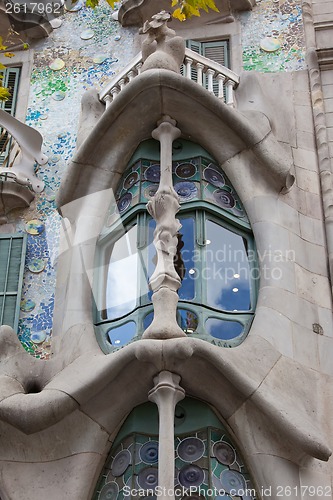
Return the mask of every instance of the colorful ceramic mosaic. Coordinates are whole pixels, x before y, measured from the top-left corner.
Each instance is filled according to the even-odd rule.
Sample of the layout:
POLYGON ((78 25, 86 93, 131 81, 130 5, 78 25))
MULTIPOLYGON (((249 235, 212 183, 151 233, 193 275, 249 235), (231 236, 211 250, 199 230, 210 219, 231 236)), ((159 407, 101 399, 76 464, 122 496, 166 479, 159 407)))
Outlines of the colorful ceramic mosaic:
POLYGON ((49 159, 48 163, 39 169, 38 175, 45 183, 45 190, 35 200, 29 209, 24 211, 14 211, 9 214, 9 222, 17 232, 28 232, 28 242, 25 274, 18 334, 25 349, 36 357, 45 359, 49 357, 52 332, 57 253, 60 218, 56 209, 55 198, 68 163, 74 153, 81 101, 84 91, 93 87, 100 88, 115 73, 121 70, 133 58, 133 36, 136 30, 131 28, 122 28, 120 24, 111 17, 112 9, 102 1, 102 5, 94 10, 84 7, 73 12, 67 12, 59 19, 63 23, 46 39, 36 42, 26 123, 37 129, 42 133, 44 140, 43 150, 49 159))
POLYGON ((305 69, 305 46, 302 16, 301 0, 257 0, 257 4, 252 11, 240 14, 240 18, 242 26, 243 66, 246 71, 254 70, 264 72, 292 71, 305 69))

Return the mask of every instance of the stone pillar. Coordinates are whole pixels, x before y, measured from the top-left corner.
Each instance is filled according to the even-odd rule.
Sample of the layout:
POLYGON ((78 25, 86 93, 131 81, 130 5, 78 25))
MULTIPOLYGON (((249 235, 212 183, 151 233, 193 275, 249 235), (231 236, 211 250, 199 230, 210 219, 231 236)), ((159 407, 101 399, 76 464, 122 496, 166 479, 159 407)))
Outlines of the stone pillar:
POLYGON ((181 226, 175 216, 180 207, 178 197, 172 185, 172 146, 173 140, 179 137, 182 132, 175 126, 177 122, 166 116, 158 123, 158 127, 152 132, 153 138, 160 141, 160 182, 158 190, 152 199, 147 203, 147 210, 156 221, 156 228, 154 232, 154 243, 157 255, 157 264, 149 283, 153 293, 152 299, 154 307, 154 318, 152 323, 143 333, 142 338, 166 339, 187 336, 176 322, 176 312, 178 301, 177 291, 181 284, 181 280, 175 268, 174 261, 177 250, 178 240, 177 234, 181 226))
POLYGON ((185 397, 185 391, 179 386, 180 376, 168 371, 161 371, 154 379, 155 385, 148 395, 150 401, 153 401, 158 406, 159 416, 159 443, 158 476, 158 485, 162 490, 162 495, 158 497, 160 500, 169 499, 174 500, 174 475, 175 471, 174 434, 174 416, 176 404, 185 397))

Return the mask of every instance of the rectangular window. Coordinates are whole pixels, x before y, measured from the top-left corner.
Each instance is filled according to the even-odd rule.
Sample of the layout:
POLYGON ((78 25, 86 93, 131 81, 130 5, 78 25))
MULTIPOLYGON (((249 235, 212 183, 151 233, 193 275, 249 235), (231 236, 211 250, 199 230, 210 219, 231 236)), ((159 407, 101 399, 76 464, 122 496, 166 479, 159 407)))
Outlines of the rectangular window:
POLYGON ((10 325, 14 330, 17 330, 19 315, 20 302, 26 251, 26 234, 0 234, 0 325, 10 325))
MULTIPOLYGON (((0 71, 0 76, 3 76, 2 85, 10 90, 10 98, 6 101, 0 101, 0 109, 4 110, 13 116, 15 115, 19 81, 20 74, 21 68, 14 67, 12 68, 8 68, 0 71)), ((10 152, 12 143, 11 138, 8 133, 4 129, 0 128, 0 165, 4 163, 10 152)))
POLYGON ((195 52, 216 62, 224 66, 229 67, 228 41, 226 40, 210 41, 204 42, 192 40, 187 40, 186 44, 188 48, 195 52))

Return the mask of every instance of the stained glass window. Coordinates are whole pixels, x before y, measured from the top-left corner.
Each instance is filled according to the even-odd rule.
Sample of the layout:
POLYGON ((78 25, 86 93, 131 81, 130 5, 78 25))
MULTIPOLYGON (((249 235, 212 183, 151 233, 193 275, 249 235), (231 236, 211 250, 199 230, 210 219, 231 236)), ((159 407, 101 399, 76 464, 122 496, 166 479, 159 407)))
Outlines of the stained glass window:
MULTIPOLYGON (((245 338, 253 318, 256 297, 257 267, 255 247, 249 221, 239 198, 227 176, 204 149, 185 140, 178 140, 173 145, 173 184, 178 195, 181 207, 177 216, 182 226, 178 235, 178 249, 175 259, 175 267, 181 279, 177 317, 178 323, 187 334, 224 347, 235 347, 245 338)), ((152 293, 149 289, 149 279, 153 273, 156 263, 156 253, 153 241, 156 224, 146 211, 146 204, 154 195, 158 188, 160 177, 159 149, 157 141, 149 140, 140 146, 122 177, 115 194, 115 203, 110 204, 98 245, 98 269, 95 282, 96 309, 95 316, 97 335, 102 349, 107 353, 139 338, 153 320, 152 293)))
MULTIPOLYGON (((174 442, 175 462, 175 499, 180 500, 188 495, 192 498, 204 498, 208 500, 222 499, 255 500, 255 490, 244 462, 227 431, 211 409, 204 403, 191 398, 186 398, 177 405, 175 413, 175 438, 174 442)), ((154 490, 158 485, 158 416, 157 407, 152 403, 146 403, 133 410, 123 425, 110 452, 94 493, 93 500, 144 498, 155 499, 154 490)))

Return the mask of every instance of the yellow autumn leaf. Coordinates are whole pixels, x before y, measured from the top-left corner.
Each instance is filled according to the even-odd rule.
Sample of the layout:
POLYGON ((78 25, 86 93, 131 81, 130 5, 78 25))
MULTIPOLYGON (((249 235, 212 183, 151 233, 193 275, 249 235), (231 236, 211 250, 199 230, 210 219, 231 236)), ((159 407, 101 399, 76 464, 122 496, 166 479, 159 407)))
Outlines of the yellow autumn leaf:
POLYGON ((0 86, 0 101, 7 101, 11 94, 7 88, 3 87, 0 86))
POLYGON ((5 52, 4 55, 6 57, 11 58, 15 56, 15 54, 10 52, 5 52))
POLYGON ((216 5, 214 1, 215 0, 206 0, 206 3, 207 7, 211 9, 216 12, 219 12, 219 10, 216 5))
POLYGON ((187 10, 183 13, 186 14, 186 17, 189 17, 193 15, 196 16, 200 17, 200 13, 198 9, 189 4, 185 4, 187 5, 183 5, 185 6, 182 8, 187 10))
POLYGON ((7 48, 7 46, 4 46, 3 43, 3 39, 0 35, 0 50, 6 50, 7 48))
POLYGON ((0 70, 2 70, 6 69, 6 66, 1 63, 0 64, 0 70))
POLYGON ((174 7, 178 4, 178 0, 172 0, 172 2, 171 6, 174 7))
POLYGON ((109 5, 113 8, 114 8, 115 2, 117 0, 106 0, 109 5))
POLYGON ((186 20, 186 16, 184 14, 181 10, 180 8, 179 8, 175 10, 172 15, 173 15, 173 17, 180 20, 180 21, 184 21, 186 20))

